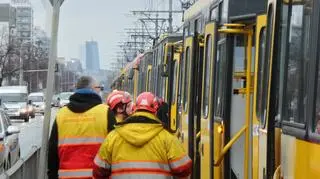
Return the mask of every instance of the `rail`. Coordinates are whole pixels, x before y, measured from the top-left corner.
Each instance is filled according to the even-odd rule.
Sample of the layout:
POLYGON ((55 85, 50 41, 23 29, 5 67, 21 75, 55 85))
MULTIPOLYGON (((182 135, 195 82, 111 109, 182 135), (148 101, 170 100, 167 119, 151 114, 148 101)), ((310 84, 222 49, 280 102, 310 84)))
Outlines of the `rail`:
POLYGON ((22 158, 19 159, 11 168, 0 175, 0 179, 36 179, 38 174, 38 168, 40 157, 40 147, 36 146, 33 146, 31 151, 30 152, 26 157, 22 158))

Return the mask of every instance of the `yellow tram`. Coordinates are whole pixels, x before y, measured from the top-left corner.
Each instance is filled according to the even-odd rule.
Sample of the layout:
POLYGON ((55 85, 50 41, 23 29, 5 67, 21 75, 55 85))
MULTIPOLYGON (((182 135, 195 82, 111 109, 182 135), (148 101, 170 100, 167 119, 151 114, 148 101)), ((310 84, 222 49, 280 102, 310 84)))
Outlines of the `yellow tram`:
POLYGON ((320 91, 319 76, 319 36, 320 0, 198 0, 185 12, 183 26, 183 34, 168 34, 163 36, 151 51, 136 58, 146 58, 131 66, 112 84, 114 88, 130 91, 134 96, 143 91, 151 91, 165 99, 170 104, 171 128, 181 140, 193 161, 193 179, 245 178, 263 179, 276 178, 320 178, 320 95, 316 93, 320 91))

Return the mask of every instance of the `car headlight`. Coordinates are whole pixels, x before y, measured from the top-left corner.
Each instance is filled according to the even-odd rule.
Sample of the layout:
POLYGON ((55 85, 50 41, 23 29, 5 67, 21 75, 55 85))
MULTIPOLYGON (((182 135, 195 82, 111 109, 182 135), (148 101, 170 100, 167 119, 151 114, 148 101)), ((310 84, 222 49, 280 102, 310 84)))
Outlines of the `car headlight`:
POLYGON ((21 110, 20 108, 20 113, 26 113, 27 111, 27 109, 26 108, 22 108, 21 110))
POLYGON ((41 105, 40 107, 41 109, 45 109, 45 105, 41 105))
POLYGON ((28 112, 32 112, 33 111, 33 107, 28 107, 28 112))

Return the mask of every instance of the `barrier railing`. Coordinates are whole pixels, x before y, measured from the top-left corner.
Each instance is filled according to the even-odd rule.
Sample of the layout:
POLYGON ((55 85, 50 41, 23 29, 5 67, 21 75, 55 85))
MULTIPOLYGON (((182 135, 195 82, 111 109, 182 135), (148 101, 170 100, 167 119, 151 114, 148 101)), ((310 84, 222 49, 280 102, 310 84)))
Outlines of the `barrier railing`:
POLYGON ((0 179, 35 179, 37 178, 38 168, 40 156, 40 147, 36 146, 35 145, 27 156, 18 160, 11 168, 0 175, 0 179))

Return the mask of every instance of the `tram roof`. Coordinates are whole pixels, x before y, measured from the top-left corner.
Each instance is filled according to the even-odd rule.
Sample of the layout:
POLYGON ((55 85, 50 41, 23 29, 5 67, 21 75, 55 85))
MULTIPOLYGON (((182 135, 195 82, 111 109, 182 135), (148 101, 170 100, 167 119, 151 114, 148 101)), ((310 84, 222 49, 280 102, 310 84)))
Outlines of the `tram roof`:
POLYGON ((211 4, 217 1, 218 0, 199 0, 193 4, 190 8, 185 11, 184 17, 185 21, 188 21, 190 19, 194 18, 194 17, 199 15, 203 10, 205 8, 209 8, 211 4))

